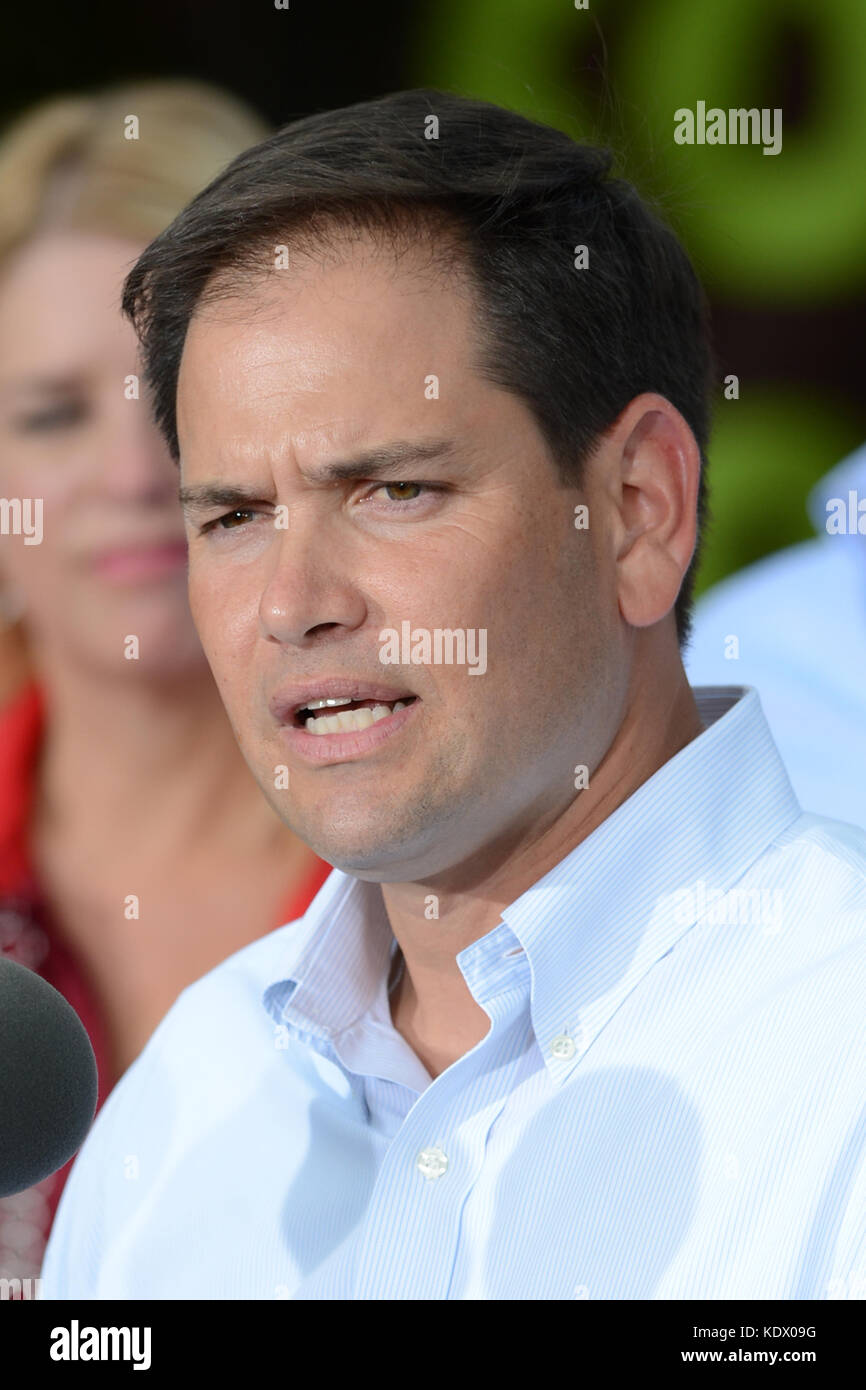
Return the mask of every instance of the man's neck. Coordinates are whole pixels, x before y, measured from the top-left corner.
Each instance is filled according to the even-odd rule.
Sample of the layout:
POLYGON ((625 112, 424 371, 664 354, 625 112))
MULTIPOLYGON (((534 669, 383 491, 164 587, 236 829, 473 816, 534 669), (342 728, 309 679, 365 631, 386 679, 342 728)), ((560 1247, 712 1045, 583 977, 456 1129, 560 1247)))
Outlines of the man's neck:
POLYGON ((392 1020, 434 1077, 486 1035, 490 1020, 471 995, 455 960, 458 953, 497 926, 502 910, 544 877, 663 765, 704 730, 694 697, 683 672, 680 680, 635 691, 618 732, 587 787, 558 815, 552 815, 546 824, 536 820, 530 833, 494 861, 483 883, 474 882, 471 891, 449 889, 446 875, 429 883, 384 883, 383 894, 391 925, 405 961, 405 970, 391 998, 392 1020), (425 916, 425 905, 432 893, 436 896, 438 916, 433 922, 425 916))

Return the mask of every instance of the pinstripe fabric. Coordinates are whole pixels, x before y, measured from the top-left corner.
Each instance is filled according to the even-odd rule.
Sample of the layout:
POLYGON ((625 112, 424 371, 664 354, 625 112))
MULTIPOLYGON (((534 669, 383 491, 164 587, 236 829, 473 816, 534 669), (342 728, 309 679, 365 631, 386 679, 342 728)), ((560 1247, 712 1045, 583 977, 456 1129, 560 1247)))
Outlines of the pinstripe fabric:
POLYGON ((67 1184, 43 1269, 45 1297, 379 1299, 817 1299, 866 1296, 866 834, 800 811, 753 690, 711 688, 697 692, 705 728, 582 843, 504 912, 500 924, 457 956, 468 987, 492 1020, 487 1037, 434 1080, 391 1024, 387 985, 396 947, 377 887, 334 871, 302 920, 249 945, 184 992, 102 1110, 67 1184))

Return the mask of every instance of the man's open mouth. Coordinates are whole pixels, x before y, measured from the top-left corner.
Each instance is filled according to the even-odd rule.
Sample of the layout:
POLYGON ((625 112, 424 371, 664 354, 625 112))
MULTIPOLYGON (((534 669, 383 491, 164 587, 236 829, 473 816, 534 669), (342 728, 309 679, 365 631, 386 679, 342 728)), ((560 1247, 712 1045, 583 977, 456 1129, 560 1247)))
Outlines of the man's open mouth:
POLYGON ((418 697, 406 696, 389 703, 374 699, 325 698, 312 701, 295 712, 293 725, 315 735, 361 731, 382 720, 413 703, 418 697))

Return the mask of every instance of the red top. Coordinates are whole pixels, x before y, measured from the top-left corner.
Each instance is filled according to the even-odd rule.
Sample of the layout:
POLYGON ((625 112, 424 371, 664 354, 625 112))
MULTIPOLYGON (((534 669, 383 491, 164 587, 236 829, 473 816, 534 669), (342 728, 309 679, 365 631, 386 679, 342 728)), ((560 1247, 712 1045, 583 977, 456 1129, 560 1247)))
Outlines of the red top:
MULTIPOLYGON (((44 718, 40 688, 31 681, 0 712, 0 953, 33 969, 57 989, 78 1013, 93 1046, 98 1072, 97 1112, 118 1078, 110 1074, 104 1020, 75 957, 52 930, 48 909, 38 887, 29 854, 28 832, 44 718)), ((75 1156, 58 1171, 27 1191, 0 1199, 0 1278, 37 1278, 47 1237, 66 1180, 75 1156)), ((284 897, 274 928, 301 916, 331 871, 331 866, 317 858, 305 881, 284 897)))

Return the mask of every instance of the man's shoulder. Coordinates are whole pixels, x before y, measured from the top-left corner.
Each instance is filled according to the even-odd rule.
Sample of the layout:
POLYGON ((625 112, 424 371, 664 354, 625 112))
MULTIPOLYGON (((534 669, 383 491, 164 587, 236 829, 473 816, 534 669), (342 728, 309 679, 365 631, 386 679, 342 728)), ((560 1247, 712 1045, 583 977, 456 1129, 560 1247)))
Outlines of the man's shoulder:
POLYGON ((829 881, 860 888, 861 893, 866 893, 866 830, 854 823, 804 811, 775 839, 768 852, 786 852, 801 859, 805 868, 808 861, 823 867, 829 881))
POLYGON ((866 954, 866 832, 858 826, 803 811, 751 867, 740 883, 746 889, 770 891, 780 903, 781 928, 801 937, 804 951, 812 956, 816 964, 823 959, 852 951, 859 956, 866 954))
MULTIPOLYGON (((288 1082, 292 1069, 280 1065, 274 1038, 277 1026, 264 1001, 266 988, 289 975, 320 921, 310 908, 305 915, 270 932, 241 948, 188 986, 178 995, 135 1060, 115 1085, 95 1120, 66 1185, 72 1197, 65 1202, 64 1221, 72 1220, 71 1198, 98 1185, 107 1215, 125 1212, 128 1183, 108 1181, 107 1171, 115 1172, 117 1152, 134 1155, 143 1175, 159 1171, 160 1154, 189 1142, 200 1130, 258 1088, 272 1084, 275 1068, 288 1082)), ((135 1187, 144 1188, 144 1175, 135 1187)))
POLYGON ((844 895, 852 909, 858 908, 866 913, 866 830, 846 820, 836 820, 803 810, 766 850, 767 863, 774 855, 784 859, 784 874, 796 873, 800 877, 815 877, 816 906, 844 895))
POLYGON ((263 997, 268 986, 289 974, 317 924, 310 912, 243 947, 182 990, 137 1057, 107 1097, 74 1164, 60 1204, 46 1258, 46 1297, 93 1296, 105 1253, 119 1228, 134 1220, 179 1155, 195 1151, 207 1132, 233 1133, 234 1116, 261 1103, 262 1096, 273 1096, 290 1105, 293 1085, 303 1101, 303 1077, 296 1078, 275 1043, 276 1022, 269 1014, 263 997))

